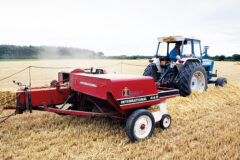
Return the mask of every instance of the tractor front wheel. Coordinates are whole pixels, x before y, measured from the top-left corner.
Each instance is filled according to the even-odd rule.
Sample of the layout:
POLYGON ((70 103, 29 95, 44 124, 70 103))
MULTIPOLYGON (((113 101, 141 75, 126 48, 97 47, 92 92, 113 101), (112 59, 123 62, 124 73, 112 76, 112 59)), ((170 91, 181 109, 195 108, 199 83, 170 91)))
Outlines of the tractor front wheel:
POLYGON ((178 86, 179 90, 181 96, 189 96, 193 91, 204 92, 207 88, 207 75, 205 69, 200 64, 196 63, 192 62, 194 63, 189 63, 187 64, 179 75, 179 78, 177 86, 178 86))
POLYGON ((145 109, 139 109, 135 111, 128 117, 126 124, 126 131, 127 135, 130 139, 133 142, 143 140, 148 138, 152 136, 155 126, 155 120, 152 114, 152 113, 145 109))

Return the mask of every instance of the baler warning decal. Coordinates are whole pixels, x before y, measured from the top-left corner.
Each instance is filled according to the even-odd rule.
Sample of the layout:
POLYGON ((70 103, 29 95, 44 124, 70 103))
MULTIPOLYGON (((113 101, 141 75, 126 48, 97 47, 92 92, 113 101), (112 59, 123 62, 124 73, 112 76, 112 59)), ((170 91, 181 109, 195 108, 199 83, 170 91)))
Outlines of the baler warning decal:
POLYGON ((139 103, 143 102, 156 100, 158 99, 158 95, 156 94, 152 95, 151 95, 139 97, 130 98, 122 99, 117 100, 120 105, 126 105, 130 104, 139 103))
POLYGON ((90 83, 86 82, 82 82, 81 80, 80 84, 93 87, 97 87, 97 85, 95 84, 90 83))

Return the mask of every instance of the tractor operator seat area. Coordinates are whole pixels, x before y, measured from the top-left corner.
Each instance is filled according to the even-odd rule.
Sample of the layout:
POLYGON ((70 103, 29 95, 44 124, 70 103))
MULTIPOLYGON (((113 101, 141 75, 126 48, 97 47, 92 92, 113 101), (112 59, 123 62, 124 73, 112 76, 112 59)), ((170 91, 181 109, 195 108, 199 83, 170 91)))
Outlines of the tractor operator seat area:
MULTIPOLYGON (((158 52, 158 56, 160 61, 160 64, 162 67, 167 66, 169 65, 171 60, 170 59, 170 54, 171 52, 175 47, 177 43, 182 43, 178 41, 173 41, 171 42, 166 42, 160 43, 160 44, 158 52)), ((179 57, 180 56, 181 48, 180 49, 178 52, 179 57)))
POLYGON ((162 44, 161 42, 158 52, 158 56, 163 57, 169 57, 170 52, 174 49, 177 42, 166 42, 168 43, 164 42, 162 44))

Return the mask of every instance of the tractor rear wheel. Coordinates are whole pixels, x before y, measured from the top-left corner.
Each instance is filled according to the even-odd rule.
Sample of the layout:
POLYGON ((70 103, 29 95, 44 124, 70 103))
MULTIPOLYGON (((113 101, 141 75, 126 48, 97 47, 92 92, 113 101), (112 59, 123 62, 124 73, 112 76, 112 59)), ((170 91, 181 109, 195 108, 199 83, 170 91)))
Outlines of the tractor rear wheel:
POLYGON ((156 64, 152 63, 151 64, 150 63, 144 71, 143 76, 149 76, 153 77, 154 81, 156 82, 158 78, 157 75, 157 69, 156 64))
POLYGON ((179 91, 180 95, 186 97, 184 96, 189 96, 193 91, 204 92, 207 88, 207 75, 205 69, 200 64, 193 62, 191 63, 186 64, 184 68, 179 75, 178 84, 177 84, 179 91))
POLYGON ((128 117, 126 124, 126 131, 127 135, 130 139, 133 142, 141 140, 143 140, 152 136, 155 126, 155 120, 152 114, 152 113, 145 109, 139 109, 135 111, 128 117))

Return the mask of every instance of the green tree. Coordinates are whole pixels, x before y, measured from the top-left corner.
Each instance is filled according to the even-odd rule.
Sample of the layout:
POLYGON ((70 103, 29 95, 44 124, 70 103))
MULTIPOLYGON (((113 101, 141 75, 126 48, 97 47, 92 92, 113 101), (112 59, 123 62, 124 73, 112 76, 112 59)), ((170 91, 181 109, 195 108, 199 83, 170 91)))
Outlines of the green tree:
POLYGON ((224 55, 220 55, 222 56, 219 56, 219 61, 224 61, 226 57, 224 55))
POLYGON ((240 61, 240 55, 238 54, 234 54, 232 57, 233 60, 236 61, 240 61))

